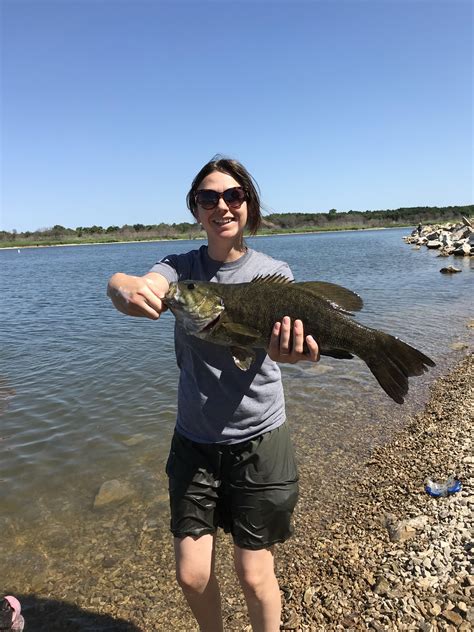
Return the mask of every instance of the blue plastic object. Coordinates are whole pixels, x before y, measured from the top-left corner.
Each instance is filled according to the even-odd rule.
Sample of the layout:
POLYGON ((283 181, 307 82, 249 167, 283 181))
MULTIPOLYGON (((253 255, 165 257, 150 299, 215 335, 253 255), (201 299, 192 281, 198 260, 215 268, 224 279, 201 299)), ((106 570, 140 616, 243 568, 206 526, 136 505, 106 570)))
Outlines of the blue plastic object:
POLYGON ((460 480, 454 478, 454 476, 450 476, 449 478, 444 481, 433 481, 429 478, 425 483, 425 490, 430 496, 435 497, 445 497, 453 494, 458 492, 462 489, 462 485, 460 480))

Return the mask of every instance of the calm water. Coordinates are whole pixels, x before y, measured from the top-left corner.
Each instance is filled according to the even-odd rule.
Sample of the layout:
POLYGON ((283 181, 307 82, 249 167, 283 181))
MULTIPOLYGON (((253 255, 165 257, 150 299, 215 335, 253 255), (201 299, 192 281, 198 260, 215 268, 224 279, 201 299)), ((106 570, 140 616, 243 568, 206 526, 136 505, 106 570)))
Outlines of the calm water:
MULTIPOLYGON (((165 492, 164 464, 174 423, 177 375, 172 342, 173 317, 168 313, 158 322, 125 317, 114 310, 105 293, 107 278, 117 270, 143 275, 156 260, 171 252, 183 252, 202 245, 197 241, 65 247, 0 251, 1 296, 0 313, 1 352, 0 363, 0 546, 5 527, 33 536, 39 521, 44 529, 59 511, 67 523, 92 519, 92 502, 103 481, 117 477, 132 484, 143 504, 165 492)), ((324 359, 317 365, 303 364, 283 368, 288 411, 302 461, 312 453, 303 449, 305 443, 318 446, 318 458, 329 458, 336 448, 354 458, 366 454, 371 444, 384 439, 403 418, 403 411, 415 410, 424 402, 430 382, 459 356, 450 349, 453 341, 468 341, 473 265, 467 258, 454 261, 464 272, 450 276, 439 274, 439 268, 453 261, 437 258, 435 251, 414 250, 401 240, 409 229, 250 238, 249 245, 289 263, 297 279, 318 279, 339 283, 360 293, 366 305, 358 320, 398 335, 435 359, 438 369, 412 382, 408 401, 402 409, 386 397, 362 362, 324 359)))

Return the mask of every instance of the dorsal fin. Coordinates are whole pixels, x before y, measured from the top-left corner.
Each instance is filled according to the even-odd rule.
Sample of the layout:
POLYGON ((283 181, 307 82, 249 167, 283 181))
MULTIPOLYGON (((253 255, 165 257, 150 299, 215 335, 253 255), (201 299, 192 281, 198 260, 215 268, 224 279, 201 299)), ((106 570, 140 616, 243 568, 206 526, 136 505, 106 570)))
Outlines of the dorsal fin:
POLYGON ((294 281, 285 276, 280 274, 272 274, 270 275, 258 275, 253 278, 251 282, 258 284, 270 283, 285 284, 293 283, 294 281))
POLYGON ((333 307, 340 308, 344 311, 350 312, 362 310, 363 302, 360 296, 348 289, 336 284, 320 281, 297 282, 295 285, 331 303, 333 307))

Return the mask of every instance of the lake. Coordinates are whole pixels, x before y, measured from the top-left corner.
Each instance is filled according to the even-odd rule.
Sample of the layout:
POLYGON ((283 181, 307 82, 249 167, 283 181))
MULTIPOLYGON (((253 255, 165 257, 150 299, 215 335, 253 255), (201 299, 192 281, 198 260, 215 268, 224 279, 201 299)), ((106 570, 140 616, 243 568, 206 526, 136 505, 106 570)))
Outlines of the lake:
MULTIPOLYGON (((81 524, 99 525, 92 503, 102 482, 117 478, 132 485, 137 513, 159 498, 158 511, 166 521, 167 512, 164 467, 175 418, 177 377, 172 336, 175 318, 168 312, 158 322, 129 318, 117 312, 106 296, 106 281, 116 270, 141 275, 163 256, 200 247, 201 241, 182 241, 0 250, 0 325, 1 345, 0 368, 0 508, 0 550, 5 551, 13 533, 31 554, 39 540, 61 524, 73 542, 81 524)), ((323 358, 317 365, 306 363, 282 367, 288 414, 302 467, 306 459, 318 459, 329 480, 348 473, 352 464, 365 458, 373 446, 387 440, 409 414, 419 409, 427 399, 429 384, 461 356, 450 347, 455 342, 469 342, 467 323, 472 315, 472 260, 465 258, 453 261, 463 273, 445 276, 438 271, 450 261, 427 249, 415 250, 401 240, 410 229, 393 229, 248 238, 248 245, 289 263, 297 280, 317 279, 342 284, 364 297, 365 309, 356 317, 359 321, 398 336, 433 358, 438 366, 420 378, 412 379, 406 404, 400 408, 385 395, 363 362, 323 358)), ((54 546, 46 547, 46 555, 55 558, 54 546)), ((6 568, 0 553, 0 567, 6 568)))

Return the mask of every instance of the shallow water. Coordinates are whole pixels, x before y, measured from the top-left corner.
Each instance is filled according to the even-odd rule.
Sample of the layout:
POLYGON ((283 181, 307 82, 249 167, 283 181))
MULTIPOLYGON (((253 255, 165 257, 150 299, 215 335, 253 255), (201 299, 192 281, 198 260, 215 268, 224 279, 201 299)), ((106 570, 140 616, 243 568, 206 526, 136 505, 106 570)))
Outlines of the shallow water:
MULTIPOLYGON (((60 523, 62 534, 67 530, 71 547, 85 526, 89 535, 103 527, 103 519, 91 507, 102 482, 116 478, 129 482, 135 491, 133 502, 138 512, 153 508, 165 524, 167 512, 164 465, 174 424, 177 375, 172 341, 173 317, 168 313, 158 322, 128 318, 115 311, 105 295, 106 279, 117 270, 143 275, 161 256, 201 246, 201 242, 182 241, 31 249, 0 251, 1 296, 0 313, 1 354, 0 359, 0 551, 8 550, 13 535, 25 553, 25 575, 41 540, 42 554, 53 560, 55 556, 54 536, 60 523)), ((460 356, 450 349, 453 342, 470 340, 467 322, 472 315, 472 260, 455 259, 463 273, 451 276, 438 273, 448 261, 425 249, 415 250, 401 240, 410 229, 249 238, 249 245, 289 263, 297 280, 318 279, 339 283, 362 295, 365 305, 357 320, 401 337, 433 358, 438 367, 420 378, 411 381, 410 395, 402 408, 386 397, 362 361, 322 360, 317 366, 305 363, 283 368, 287 408, 301 464, 318 459, 323 483, 348 473, 352 464, 366 457, 372 446, 387 439, 409 413, 418 410, 427 397, 429 384, 460 356)), ((115 507, 108 516, 120 517, 123 507, 115 507)), ((6 567, 0 552, 0 567, 6 567)))

